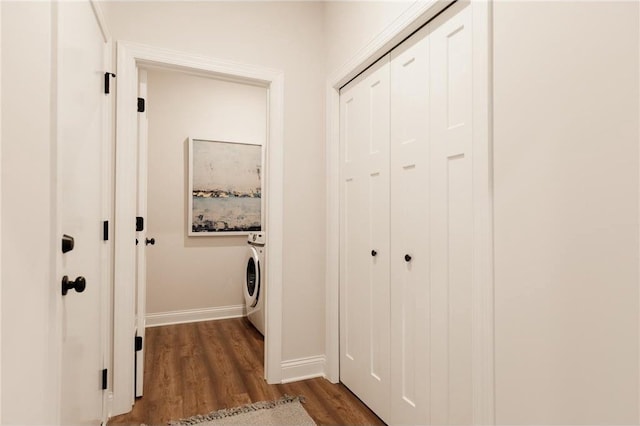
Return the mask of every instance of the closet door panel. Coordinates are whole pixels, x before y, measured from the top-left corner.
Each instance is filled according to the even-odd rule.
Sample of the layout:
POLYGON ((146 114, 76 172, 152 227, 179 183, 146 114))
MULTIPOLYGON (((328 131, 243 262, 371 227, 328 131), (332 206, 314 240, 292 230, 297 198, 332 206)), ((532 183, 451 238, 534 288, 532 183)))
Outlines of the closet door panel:
POLYGON ((391 401, 393 422, 404 424, 427 424, 429 417, 429 232, 428 226, 429 186, 429 43, 425 29, 406 42, 392 53, 391 68, 391 241, 391 401))
POLYGON ((389 402, 389 314, 389 167, 388 163, 389 139, 389 62, 385 57, 366 74, 341 93, 341 146, 342 160, 341 277, 341 381, 381 417, 388 420, 389 402))
POLYGON ((431 424, 465 425, 472 423, 472 268, 472 166, 471 149, 472 135, 471 26, 471 8, 462 2, 453 6, 437 19, 430 37, 431 77, 431 199, 431 296, 432 322, 431 381, 431 424))
POLYGON ((362 318, 355 314, 361 307, 362 299, 357 296, 362 291, 359 271, 364 267, 363 258, 359 254, 363 249, 365 244, 363 228, 359 219, 365 211, 362 199, 362 181, 359 170, 362 166, 362 136, 354 130, 361 126, 364 107, 363 100, 358 91, 354 89, 344 95, 341 101, 341 136, 343 159, 342 177, 344 181, 342 188, 341 250, 343 258, 341 265, 341 280, 349 284, 341 288, 341 361, 347 377, 357 374, 358 364, 355 360, 362 351, 363 344, 359 330, 363 325, 362 318))
POLYGON ((365 166, 364 162, 366 137, 361 130, 366 122, 367 106, 362 91, 358 86, 343 95, 341 108, 342 120, 342 150, 344 154, 344 163, 342 174, 344 181, 342 197, 342 215, 341 250, 343 258, 341 265, 341 280, 345 285, 341 287, 341 347, 342 379, 346 382, 357 382, 357 377, 364 375, 364 366, 361 361, 367 344, 361 331, 366 325, 366 318, 359 314, 366 306, 366 299, 362 297, 366 282, 363 278, 368 272, 363 252, 367 249, 366 228, 362 219, 367 213, 365 181, 363 177, 365 166))

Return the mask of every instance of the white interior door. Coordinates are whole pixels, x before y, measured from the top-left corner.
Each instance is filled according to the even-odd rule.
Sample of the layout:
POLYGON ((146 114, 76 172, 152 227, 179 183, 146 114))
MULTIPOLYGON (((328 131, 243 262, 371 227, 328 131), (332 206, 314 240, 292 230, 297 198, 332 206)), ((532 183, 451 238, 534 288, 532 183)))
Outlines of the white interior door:
POLYGON ((430 210, 431 298, 431 424, 448 425, 467 425, 473 423, 472 406, 472 251, 473 236, 472 173, 472 55, 471 6, 460 2, 447 10, 434 22, 433 31, 430 35, 431 85, 430 127, 431 143, 431 177, 430 182, 431 206, 430 210))
POLYGON ((101 295, 104 286, 102 261, 104 248, 102 215, 104 204, 102 173, 103 167, 104 115, 104 59, 106 43, 90 1, 57 3, 57 66, 58 215, 60 235, 65 234, 74 238, 74 249, 60 255, 60 278, 66 276, 73 287, 62 298, 62 341, 61 424, 99 424, 102 419, 102 370, 104 366, 102 342, 101 295))
MULTIPOLYGON (((148 225, 147 218, 148 155, 148 125, 146 107, 143 111, 138 113, 138 171, 137 216, 143 218, 144 224, 142 231, 137 232, 138 243, 136 249, 137 260, 136 299, 136 337, 141 343, 141 347, 137 348, 135 358, 135 396, 140 398, 143 394, 144 364, 144 350, 146 319, 146 275, 147 264, 146 260, 147 232, 148 225)), ((147 71, 139 69, 138 74, 138 97, 147 101, 147 71)))
POLYGON ((391 172, 391 346, 391 392, 392 422, 404 424, 425 424, 429 417, 429 323, 430 319, 429 298, 429 190, 429 79, 430 75, 429 44, 425 29, 393 51, 391 58, 391 148, 390 156, 391 172))
POLYGON ((342 253, 340 307, 341 312, 340 333, 340 380, 384 420, 389 419, 389 335, 390 331, 389 282, 389 110, 389 58, 385 57, 376 64, 366 76, 341 93, 341 118, 342 188, 341 249, 342 253))

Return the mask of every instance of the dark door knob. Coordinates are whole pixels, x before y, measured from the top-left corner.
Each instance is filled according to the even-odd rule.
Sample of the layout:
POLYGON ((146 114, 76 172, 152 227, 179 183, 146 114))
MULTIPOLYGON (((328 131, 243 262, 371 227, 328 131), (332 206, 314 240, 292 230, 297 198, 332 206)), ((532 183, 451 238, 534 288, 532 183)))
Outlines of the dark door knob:
POLYGON ((86 287, 86 279, 81 276, 77 277, 75 281, 70 281, 66 274, 62 279, 62 295, 66 295, 69 290, 74 290, 79 293, 83 292, 86 287))
POLYGON ((147 237, 145 244, 148 245, 155 245, 155 238, 148 239, 147 237))
POLYGON ((372 250, 371 252, 371 256, 375 256, 374 257, 377 255, 377 251, 376 250, 372 250))
POLYGON ((407 254, 404 256, 404 260, 407 262, 410 262, 412 258, 409 254, 407 254))

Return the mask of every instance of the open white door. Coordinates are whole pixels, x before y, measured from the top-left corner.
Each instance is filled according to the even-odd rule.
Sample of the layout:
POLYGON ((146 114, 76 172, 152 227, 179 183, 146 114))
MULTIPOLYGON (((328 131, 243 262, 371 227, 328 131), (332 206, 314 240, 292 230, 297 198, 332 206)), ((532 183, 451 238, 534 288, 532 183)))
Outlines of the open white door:
POLYGON ((146 245, 155 244, 155 239, 147 239, 147 182, 148 178, 147 167, 147 139, 148 125, 145 101, 147 97, 147 72, 143 70, 138 70, 139 84, 138 96, 141 100, 138 110, 138 170, 137 217, 143 218, 137 234, 138 243, 136 252, 137 256, 136 303, 136 347, 135 370, 135 397, 141 397, 143 393, 144 363, 144 343, 146 322, 145 318, 146 314, 146 245))
POLYGON ((107 41, 103 34, 92 4, 86 1, 57 3, 57 76, 58 216, 60 237, 68 235, 58 258, 59 278, 63 281, 61 290, 62 330, 61 391, 61 424, 99 424, 103 419, 103 345, 102 298, 103 286, 107 285, 103 277, 103 255, 106 243, 103 239, 103 155, 105 124, 104 64, 107 41))

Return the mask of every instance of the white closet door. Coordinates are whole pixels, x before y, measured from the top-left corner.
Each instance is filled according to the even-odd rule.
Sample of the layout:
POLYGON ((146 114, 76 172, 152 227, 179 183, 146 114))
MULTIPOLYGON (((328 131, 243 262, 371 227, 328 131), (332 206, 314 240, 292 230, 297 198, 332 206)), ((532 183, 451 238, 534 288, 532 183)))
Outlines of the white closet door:
POLYGON ((391 407, 392 423, 409 424, 426 424, 429 420, 429 213, 429 42, 426 28, 391 52, 391 150, 390 154, 391 174, 391 318, 391 407))
POLYGON ((385 57, 341 93, 341 131, 342 195, 340 289, 340 375, 341 381, 384 420, 389 421, 389 358, 390 342, 389 265, 389 58, 385 57))
POLYGON ((430 36, 431 84, 430 126, 431 144, 431 177, 430 181, 431 205, 430 210, 431 298, 431 424, 446 425, 472 425, 472 344, 472 162, 471 153, 472 131, 472 94, 471 7, 461 2, 451 7, 435 21, 430 36))

